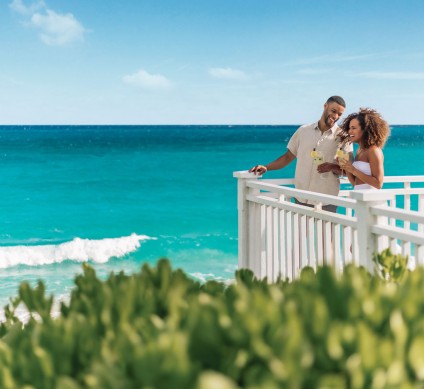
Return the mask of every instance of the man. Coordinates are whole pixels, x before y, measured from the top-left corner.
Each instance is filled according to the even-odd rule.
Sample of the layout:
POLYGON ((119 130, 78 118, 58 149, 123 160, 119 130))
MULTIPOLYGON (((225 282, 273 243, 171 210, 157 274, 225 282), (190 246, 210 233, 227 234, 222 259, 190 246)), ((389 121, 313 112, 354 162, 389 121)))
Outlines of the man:
MULTIPOLYGON (((295 177, 295 187, 299 189, 338 196, 340 182, 338 176, 340 172, 340 168, 336 161, 336 153, 341 148, 352 157, 353 148, 351 144, 343 144, 342 140, 339 136, 340 131, 337 122, 344 112, 346 105, 344 99, 339 96, 331 96, 324 105, 324 109, 321 117, 318 122, 302 126, 293 134, 287 146, 287 152, 272 162, 266 165, 256 165, 248 171, 261 175, 270 170, 276 170, 281 169, 297 158, 295 177), (323 163, 316 165, 317 156, 322 157, 323 163)), ((322 207, 326 211, 336 212, 337 206, 330 204, 322 207)), ((306 201, 304 203, 295 199, 297 203, 308 206, 313 206, 313 202, 306 201)))

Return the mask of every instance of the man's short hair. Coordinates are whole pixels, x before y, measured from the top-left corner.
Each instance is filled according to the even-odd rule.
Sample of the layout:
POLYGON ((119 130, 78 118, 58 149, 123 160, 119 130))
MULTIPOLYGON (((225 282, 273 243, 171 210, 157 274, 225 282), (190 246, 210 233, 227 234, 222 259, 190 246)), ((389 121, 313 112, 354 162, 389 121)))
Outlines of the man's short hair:
POLYGON ((344 99, 340 96, 335 96, 337 95, 329 97, 326 103, 328 104, 334 102, 346 108, 346 104, 344 99))

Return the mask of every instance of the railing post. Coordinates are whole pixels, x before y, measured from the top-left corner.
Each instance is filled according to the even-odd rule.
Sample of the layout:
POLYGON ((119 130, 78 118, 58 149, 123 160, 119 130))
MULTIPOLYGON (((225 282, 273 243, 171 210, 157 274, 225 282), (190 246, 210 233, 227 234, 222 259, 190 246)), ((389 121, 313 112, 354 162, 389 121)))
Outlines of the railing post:
POLYGON ((373 254, 378 251, 377 237, 372 234, 371 229, 373 225, 377 224, 378 217, 371 213, 371 207, 378 205, 386 205, 388 200, 394 196, 392 194, 384 193, 384 191, 370 190, 355 190, 350 192, 349 196, 357 201, 355 212, 358 223, 357 231, 358 247, 359 265, 363 266, 372 273, 374 272, 374 265, 372 259, 373 254))
POLYGON ((233 177, 238 178, 238 195, 237 199, 238 217, 238 269, 247 268, 253 270, 253 264, 250 263, 249 242, 249 209, 246 197, 249 191, 246 185, 247 180, 257 179, 259 177, 253 173, 249 173, 248 171, 239 171, 233 173, 233 177))

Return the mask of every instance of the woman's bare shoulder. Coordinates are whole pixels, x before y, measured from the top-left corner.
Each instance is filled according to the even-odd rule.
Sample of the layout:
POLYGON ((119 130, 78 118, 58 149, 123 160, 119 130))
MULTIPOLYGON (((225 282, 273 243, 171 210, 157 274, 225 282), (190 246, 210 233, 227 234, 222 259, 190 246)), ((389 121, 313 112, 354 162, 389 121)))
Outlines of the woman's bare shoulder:
POLYGON ((383 158, 383 153, 381 148, 377 146, 373 145, 374 146, 370 146, 367 150, 368 157, 370 160, 374 159, 378 159, 383 158))

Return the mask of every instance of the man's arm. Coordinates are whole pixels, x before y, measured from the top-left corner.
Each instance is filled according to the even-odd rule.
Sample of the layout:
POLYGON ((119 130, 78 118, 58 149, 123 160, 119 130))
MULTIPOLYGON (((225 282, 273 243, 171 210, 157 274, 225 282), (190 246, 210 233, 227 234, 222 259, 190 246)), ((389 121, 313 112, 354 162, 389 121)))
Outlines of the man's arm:
POLYGON ((290 150, 287 150, 287 152, 272 162, 266 165, 257 165, 251 168, 249 171, 259 175, 261 175, 270 170, 276 170, 284 168, 286 166, 293 161, 296 157, 290 150))

